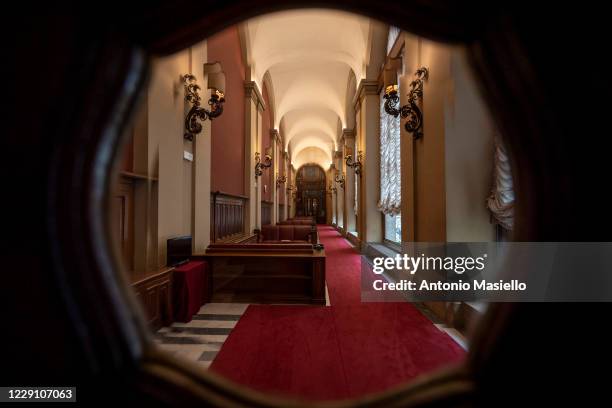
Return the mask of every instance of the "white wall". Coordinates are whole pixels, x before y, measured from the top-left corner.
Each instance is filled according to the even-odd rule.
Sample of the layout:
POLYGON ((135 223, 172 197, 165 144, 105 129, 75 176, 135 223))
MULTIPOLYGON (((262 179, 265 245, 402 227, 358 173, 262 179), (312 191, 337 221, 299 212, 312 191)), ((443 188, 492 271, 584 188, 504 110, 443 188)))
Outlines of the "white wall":
POLYGON ((166 264, 166 243, 167 239, 183 235, 192 235, 194 239, 194 250, 200 250, 206 247, 209 235, 209 210, 202 207, 210 202, 210 127, 208 123, 203 124, 204 129, 192 142, 184 139, 184 118, 190 107, 184 100, 184 88, 181 76, 188 73, 193 73, 201 87, 200 96, 206 101, 206 80, 203 76, 203 65, 206 59, 206 43, 202 42, 189 49, 155 61, 151 80, 148 90, 148 133, 150 156, 157 157, 158 167, 157 175, 158 179, 158 234, 157 238, 158 252, 158 267, 166 264), (185 150, 194 154, 196 162, 202 162, 200 167, 194 170, 194 162, 183 159, 185 150))
POLYGON ((494 129, 486 107, 478 94, 476 86, 461 50, 453 49, 451 52, 450 65, 452 84, 449 90, 448 104, 445 110, 445 161, 446 207, 446 223, 447 242, 467 242, 490 241, 495 239, 494 226, 490 223, 489 212, 486 207, 485 201, 491 190, 494 148, 493 143, 494 129))

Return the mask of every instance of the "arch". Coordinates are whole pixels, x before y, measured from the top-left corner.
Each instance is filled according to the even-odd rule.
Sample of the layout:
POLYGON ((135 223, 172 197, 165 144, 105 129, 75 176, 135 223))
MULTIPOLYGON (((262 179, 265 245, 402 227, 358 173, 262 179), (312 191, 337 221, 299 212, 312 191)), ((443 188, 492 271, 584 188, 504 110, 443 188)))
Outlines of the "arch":
POLYGON ((333 152, 335 149, 335 141, 331 136, 316 129, 310 129, 293 136, 289 145, 293 156, 297 155, 301 151, 305 148, 312 147, 318 147, 328 152, 333 152))
POLYGON ((278 64, 269 70, 270 74, 274 81, 277 117, 280 118, 290 111, 297 111, 317 107, 322 107, 336 113, 338 117, 344 118, 346 109, 344 98, 346 87, 345 83, 351 71, 350 67, 340 62, 328 62, 324 64, 320 61, 315 62, 297 63, 288 63, 278 64))
POLYGON ((298 168, 306 163, 315 163, 320 166, 324 169, 328 169, 332 163, 332 156, 330 152, 320 148, 320 147, 311 146, 303 149, 297 154, 296 153, 292 159, 292 164, 294 168, 298 168))
POLYGON ((341 120, 337 113, 330 109, 320 108, 315 108, 311 109, 304 109, 287 112, 281 120, 284 130, 286 149, 293 138, 305 132, 315 130, 328 136, 335 149, 337 142, 337 130, 338 122, 341 120))
POLYGON ((290 10, 273 13, 250 20, 245 25, 248 32, 249 59, 247 63, 252 66, 258 81, 274 65, 279 62, 296 60, 301 61, 316 60, 340 61, 346 63, 361 79, 363 69, 368 57, 367 49, 370 35, 369 20, 363 17, 341 11, 311 9, 298 11, 290 10), (313 25, 317 27, 316 36, 311 29, 313 25), (299 20, 300 24, 295 24, 299 20), (342 26, 342 30, 337 29, 342 26))

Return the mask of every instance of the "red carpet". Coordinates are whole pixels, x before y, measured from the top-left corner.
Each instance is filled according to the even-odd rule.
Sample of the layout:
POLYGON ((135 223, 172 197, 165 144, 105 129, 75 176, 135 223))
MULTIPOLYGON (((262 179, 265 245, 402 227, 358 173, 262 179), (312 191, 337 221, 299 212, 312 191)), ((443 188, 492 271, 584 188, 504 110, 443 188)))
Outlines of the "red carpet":
POLYGON ((348 398, 383 390, 407 381, 420 374, 461 360, 465 353, 449 336, 439 330, 410 303, 360 303, 360 255, 330 226, 319 226, 320 240, 325 246, 327 258, 327 284, 332 307, 251 305, 233 330, 212 364, 211 369, 237 382, 262 391, 273 392, 315 400, 348 398))

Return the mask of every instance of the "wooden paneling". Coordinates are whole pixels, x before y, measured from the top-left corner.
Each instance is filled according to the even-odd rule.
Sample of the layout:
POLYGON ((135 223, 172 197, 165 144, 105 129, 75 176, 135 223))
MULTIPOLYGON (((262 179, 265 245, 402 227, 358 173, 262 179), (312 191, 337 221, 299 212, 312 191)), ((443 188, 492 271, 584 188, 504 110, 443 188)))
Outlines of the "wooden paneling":
POLYGON ((211 242, 217 242, 227 240, 245 234, 245 220, 246 202, 247 198, 243 196, 229 194, 218 191, 211 194, 211 242))
POLYGON ((172 268, 166 268, 162 270, 140 276, 134 276, 135 280, 132 286, 137 298, 140 302, 144 310, 149 325, 154 331, 163 326, 169 326, 172 322, 172 299, 171 295, 172 291, 172 268))
POLYGON ((284 221, 286 219, 284 211, 285 211, 285 205, 283 204, 279 204, 279 219, 280 221, 284 221))
POLYGON ((325 254, 323 250, 314 250, 311 244, 249 244, 245 245, 227 244, 212 244, 207 250, 203 258, 207 260, 210 270, 208 278, 210 291, 208 295, 209 301, 217 302, 276 303, 300 303, 325 304, 325 254))
POLYGON ((272 207, 273 203, 268 201, 262 201, 261 204, 261 225, 264 225, 271 224, 272 220, 272 207))
POLYGON ((133 270, 134 266, 134 187, 132 179, 121 177, 119 181, 113 198, 112 211, 111 215, 112 219, 112 225, 114 240, 119 243, 124 261, 128 270, 133 270))

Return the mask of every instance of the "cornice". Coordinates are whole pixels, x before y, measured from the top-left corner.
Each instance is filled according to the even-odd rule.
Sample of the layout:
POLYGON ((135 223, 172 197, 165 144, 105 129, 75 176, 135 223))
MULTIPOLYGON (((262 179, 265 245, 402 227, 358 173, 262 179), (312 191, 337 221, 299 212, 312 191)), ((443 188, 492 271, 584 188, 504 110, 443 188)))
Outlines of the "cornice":
POLYGON ((344 141, 344 144, 354 142, 355 137, 355 133, 354 129, 343 129, 342 135, 341 137, 341 141, 344 141))
POLYGON ((279 132, 277 129, 270 129, 270 136, 272 140, 276 141, 279 146, 283 146, 282 142, 283 142, 279 132))
POLYGON ((244 83, 245 95, 248 99, 250 97, 257 107, 258 109, 265 110, 266 108, 264 100, 260 90, 256 82, 254 81, 245 81, 244 83))
POLYGON ((366 95, 379 95, 379 83, 376 79, 374 81, 362 79, 359 83, 353 102, 356 111, 358 109, 360 104, 363 99, 366 95))

